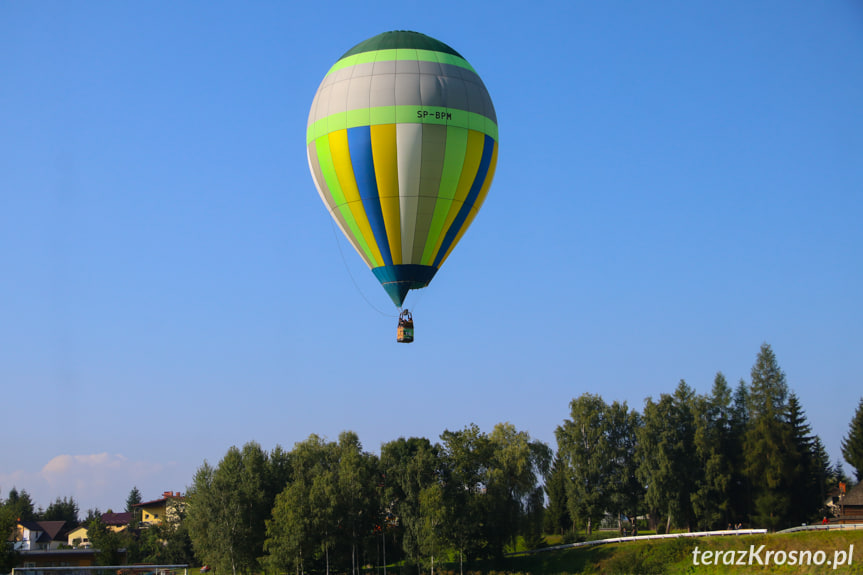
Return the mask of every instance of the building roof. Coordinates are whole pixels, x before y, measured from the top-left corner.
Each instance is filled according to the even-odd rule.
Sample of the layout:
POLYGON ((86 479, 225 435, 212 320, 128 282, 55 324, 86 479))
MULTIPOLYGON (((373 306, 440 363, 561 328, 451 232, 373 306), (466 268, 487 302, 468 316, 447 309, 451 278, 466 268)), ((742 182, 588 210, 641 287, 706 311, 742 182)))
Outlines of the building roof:
POLYGON ((843 501, 843 505, 863 506, 863 481, 849 490, 846 494, 843 501))
POLYGON ((127 512, 117 513, 109 512, 107 513, 103 513, 100 518, 102 524, 113 526, 122 526, 127 525, 131 522, 133 513, 127 512))
POLYGON ((161 498, 154 500, 140 503, 132 505, 135 507, 142 507, 156 505, 160 504, 165 503, 170 500, 179 499, 184 499, 180 492, 172 492, 168 491, 163 493, 161 498))
POLYGON ((66 533, 66 521, 20 521, 19 523, 22 527, 31 531, 37 531, 42 532, 37 539, 38 542, 48 542, 59 538, 66 533))

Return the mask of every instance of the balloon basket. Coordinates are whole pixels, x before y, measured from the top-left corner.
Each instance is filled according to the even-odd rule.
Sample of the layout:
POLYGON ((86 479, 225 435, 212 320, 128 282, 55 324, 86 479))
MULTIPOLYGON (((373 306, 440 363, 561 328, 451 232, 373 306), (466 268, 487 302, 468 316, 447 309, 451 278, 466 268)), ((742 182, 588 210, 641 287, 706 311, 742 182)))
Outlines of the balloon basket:
POLYGON ((414 339, 414 327, 411 313, 406 309, 400 313, 399 318, 397 332, 397 341, 400 343, 411 343, 414 339))

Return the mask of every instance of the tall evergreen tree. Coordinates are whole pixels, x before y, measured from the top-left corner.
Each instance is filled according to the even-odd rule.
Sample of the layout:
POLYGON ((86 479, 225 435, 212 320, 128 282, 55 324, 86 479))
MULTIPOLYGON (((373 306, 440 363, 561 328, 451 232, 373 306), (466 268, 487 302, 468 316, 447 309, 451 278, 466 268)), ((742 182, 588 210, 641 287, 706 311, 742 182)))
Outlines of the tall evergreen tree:
POLYGON ((9 492, 8 497, 4 505, 10 510, 17 520, 24 521, 31 521, 36 519, 37 515, 31 498, 28 492, 24 488, 19 492, 14 486, 9 492))
POLYGON ((573 528, 573 522, 569 514, 566 493, 566 467, 559 454, 554 458, 548 479, 545 483, 545 492, 548 502, 544 518, 544 528, 547 533, 561 534, 573 528))
POLYGON ((638 450, 639 456, 638 476, 647 487, 645 501, 649 510, 666 518, 666 530, 670 529, 673 523, 691 530, 695 522, 691 495, 701 479, 703 471, 698 465, 693 465, 692 456, 695 451, 695 436, 694 391, 681 379, 673 395, 662 394, 657 404, 648 397, 642 417, 644 423, 640 429, 638 450))
POLYGON ((77 503, 73 497, 57 497, 41 515, 41 520, 60 521, 65 521, 68 527, 76 527, 79 523, 79 508, 77 503))
POLYGON ((799 480, 801 467, 800 456, 788 418, 788 389, 785 377, 770 346, 763 344, 751 372, 750 400, 749 404, 750 424, 744 437, 745 471, 753 490, 754 521, 773 530, 792 521, 792 485, 799 480))
POLYGON ((826 497, 826 488, 827 476, 830 472, 829 459, 819 438, 812 434, 811 426, 808 424, 805 413, 796 394, 791 392, 788 399, 788 424, 791 429, 792 439, 797 452, 797 465, 793 471, 795 479, 791 482, 790 489, 793 506, 790 512, 790 522, 794 524, 812 521, 818 518, 826 497))
POLYGON ((745 380, 741 379, 734 391, 730 413, 730 429, 729 444, 726 451, 730 467, 731 474, 729 486, 729 495, 730 507, 728 520, 732 524, 749 523, 752 510, 752 488, 745 471, 745 460, 743 447, 745 435, 749 425, 749 388, 745 380))
POLYGON ((863 397, 861 397, 853 418, 849 426, 849 432, 843 439, 841 443, 842 454, 845 460, 854 468, 857 482, 863 481, 863 397))
POLYGON ((723 527, 730 522, 732 468, 731 455, 736 448, 733 441, 731 391, 724 376, 721 372, 715 376, 711 397, 696 397, 696 426, 694 439, 697 459, 704 472, 703 478, 694 488, 692 498, 693 508, 699 525, 705 529, 713 529, 723 527))
POLYGON ((143 502, 142 496, 137 486, 133 486, 127 497, 125 505, 125 511, 128 513, 132 513, 136 520, 139 520, 141 511, 137 505, 143 502))

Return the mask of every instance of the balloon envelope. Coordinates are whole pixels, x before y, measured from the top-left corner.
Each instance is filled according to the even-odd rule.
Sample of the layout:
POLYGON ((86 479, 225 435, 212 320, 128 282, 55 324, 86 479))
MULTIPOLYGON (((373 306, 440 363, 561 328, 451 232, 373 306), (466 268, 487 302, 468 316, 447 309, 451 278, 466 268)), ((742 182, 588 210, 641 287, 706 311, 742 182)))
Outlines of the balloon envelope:
POLYGON ((480 77, 463 57, 446 44, 416 32, 398 31, 382 33, 353 47, 332 66, 317 90, 309 115, 306 140, 309 165, 319 194, 339 227, 381 283, 395 304, 400 308, 409 290, 426 287, 467 229, 486 197, 495 169, 498 147, 497 118, 489 95, 480 77))

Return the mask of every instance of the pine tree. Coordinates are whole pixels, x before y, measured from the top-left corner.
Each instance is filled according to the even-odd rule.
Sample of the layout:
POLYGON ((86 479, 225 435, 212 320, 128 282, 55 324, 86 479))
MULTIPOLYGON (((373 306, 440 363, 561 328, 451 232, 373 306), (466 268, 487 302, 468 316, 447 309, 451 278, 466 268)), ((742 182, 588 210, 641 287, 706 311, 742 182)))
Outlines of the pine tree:
POLYGON ((127 497, 125 511, 129 513, 133 513, 138 520, 140 513, 140 508, 134 507, 142 502, 142 496, 136 485, 134 486, 127 497))
POLYGON ((691 529, 694 525, 695 517, 692 505, 692 494, 703 475, 703 470, 692 462, 692 455, 695 451, 695 430, 694 391, 681 379, 673 395, 662 394, 658 403, 654 403, 650 398, 646 401, 638 436, 638 477, 647 488, 644 501, 654 517, 666 517, 666 531, 674 524, 691 529))
POLYGON ((713 529, 724 526, 730 522, 730 506, 731 466, 730 455, 733 448, 731 444, 731 391, 722 372, 716 374, 711 397, 696 397, 696 420, 695 437, 696 455, 704 473, 703 480, 699 482, 693 492, 692 501, 698 524, 704 529, 713 529))
POLYGON ((814 520, 826 497, 825 484, 829 466, 829 459, 824 463, 826 452, 819 438, 811 434, 811 428, 797 396, 791 392, 788 401, 788 421, 796 451, 797 465, 793 470, 794 478, 790 483, 791 498, 794 503, 791 510, 790 520, 794 523, 801 523, 814 520))
POLYGON ((863 398, 862 396, 850 425, 848 434, 843 439, 841 444, 842 454, 845 459, 855 470, 856 478, 858 482, 863 481, 863 398))
POLYGON ((791 521, 792 497, 792 485, 798 479, 800 458, 788 420, 788 389, 785 377, 770 346, 763 344, 751 373, 752 379, 749 404, 750 422, 744 438, 745 464, 744 471, 753 488, 754 521, 771 529, 775 529, 791 521))
POLYGON ((573 527, 573 523, 568 511, 566 495, 566 469, 562 460, 558 454, 554 459, 548 480, 545 483, 545 490, 548 500, 548 505, 545 512, 544 521, 544 529, 549 533, 562 534, 573 527))
POLYGON ((731 524, 749 523, 752 510, 752 491, 750 482, 745 473, 745 461, 743 447, 746 431, 749 425, 749 389, 745 380, 741 379, 735 389, 730 411, 730 432, 728 444, 726 450, 731 472, 729 491, 730 503, 729 520, 731 524))

